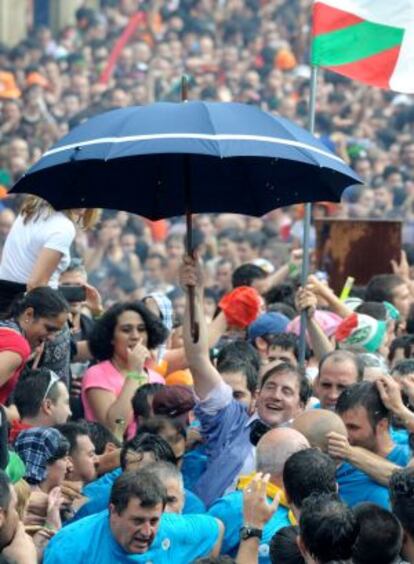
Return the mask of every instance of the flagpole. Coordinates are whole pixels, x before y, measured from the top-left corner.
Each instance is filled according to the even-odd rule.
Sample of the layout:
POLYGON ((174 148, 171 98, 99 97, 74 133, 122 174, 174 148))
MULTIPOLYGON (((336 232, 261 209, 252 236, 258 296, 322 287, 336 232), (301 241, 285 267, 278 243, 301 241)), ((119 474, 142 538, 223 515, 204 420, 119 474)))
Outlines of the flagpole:
MULTIPOLYGON (((305 203, 304 227, 303 236, 303 256, 301 278, 301 286, 305 287, 309 273, 310 237, 312 207, 311 203, 305 203)), ((310 88, 310 93, 308 119, 308 129, 313 136, 315 129, 316 101, 318 70, 317 66, 311 65, 310 88)), ((301 368, 305 368, 306 335, 307 323, 307 314, 306 310, 302 310, 300 317, 299 357, 299 364, 301 368)))

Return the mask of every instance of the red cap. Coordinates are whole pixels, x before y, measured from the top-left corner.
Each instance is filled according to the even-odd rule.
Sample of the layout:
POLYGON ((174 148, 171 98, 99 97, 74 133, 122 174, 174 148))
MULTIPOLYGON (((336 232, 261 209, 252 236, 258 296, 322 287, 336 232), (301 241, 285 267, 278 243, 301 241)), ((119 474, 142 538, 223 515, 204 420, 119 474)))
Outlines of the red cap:
POLYGON ((219 305, 223 312, 229 325, 233 325, 243 329, 252 323, 256 319, 259 314, 261 306, 261 299, 259 294, 255 288, 246 286, 242 286, 235 289, 223 297, 219 303, 219 305))

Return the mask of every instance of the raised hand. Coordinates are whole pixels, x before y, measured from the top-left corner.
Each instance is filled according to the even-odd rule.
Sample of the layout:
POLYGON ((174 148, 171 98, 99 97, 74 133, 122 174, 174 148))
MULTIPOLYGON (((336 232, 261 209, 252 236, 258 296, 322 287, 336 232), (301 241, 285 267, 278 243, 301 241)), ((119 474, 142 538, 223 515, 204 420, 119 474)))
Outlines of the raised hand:
POLYGON ((143 371, 146 360, 151 356, 149 350, 143 344, 142 338, 140 338, 137 344, 132 348, 127 348, 127 362, 128 370, 135 371, 140 373, 143 371))
POLYGON ((308 288, 299 288, 296 294, 295 299, 295 303, 297 310, 301 312, 301 311, 305 310, 309 318, 313 317, 316 310, 317 304, 317 298, 315 294, 308 288))
POLYGON ((326 436, 328 440, 328 453, 333 459, 347 460, 349 456, 351 448, 347 437, 338 433, 334 432, 329 432, 326 436))
POLYGON ((401 390, 399 384, 391 376, 381 375, 375 382, 380 395, 383 402, 386 408, 396 415, 400 415, 406 409, 403 403, 401 394, 401 390))
POLYGON ((277 510, 279 505, 279 497, 277 494, 270 504, 267 496, 267 485, 270 478, 269 474, 264 475, 258 472, 253 479, 243 492, 243 503, 244 525, 255 528, 262 529, 271 518, 277 510))
POLYGON ((180 268, 179 273, 180 284, 184 290, 188 290, 188 287, 194 287, 198 289, 202 290, 204 281, 203 278, 203 272, 201 263, 196 256, 195 258, 187 255, 183 257, 183 262, 180 268))

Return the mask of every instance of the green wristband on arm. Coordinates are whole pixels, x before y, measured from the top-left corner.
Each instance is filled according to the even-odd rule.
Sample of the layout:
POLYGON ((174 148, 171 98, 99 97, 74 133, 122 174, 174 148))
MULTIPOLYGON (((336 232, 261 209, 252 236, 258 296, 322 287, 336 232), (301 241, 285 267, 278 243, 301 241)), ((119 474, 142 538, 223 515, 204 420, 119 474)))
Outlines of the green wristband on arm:
POLYGON ((139 373, 140 372, 134 371, 130 371, 126 373, 126 378, 133 380, 139 384, 140 385, 144 385, 142 384, 148 383, 148 379, 147 375, 139 373))

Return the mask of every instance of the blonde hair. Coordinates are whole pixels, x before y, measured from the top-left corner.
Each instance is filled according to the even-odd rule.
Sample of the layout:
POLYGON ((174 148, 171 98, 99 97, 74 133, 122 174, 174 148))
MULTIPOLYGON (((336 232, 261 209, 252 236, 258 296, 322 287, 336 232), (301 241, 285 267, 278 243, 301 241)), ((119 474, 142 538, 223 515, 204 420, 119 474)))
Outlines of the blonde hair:
MULTIPOLYGON (((23 222, 26 223, 31 220, 36 221, 41 217, 49 217, 57 211, 46 201, 36 196, 29 195, 24 200, 20 212, 23 218, 23 222)), ((79 225, 85 230, 91 229, 99 222, 101 214, 101 209, 87 209, 79 220, 76 218, 75 209, 70 209, 68 210, 61 210, 70 220, 79 225)))
POLYGON ((23 479, 21 479, 13 485, 16 494, 17 500, 16 510, 18 514, 21 521, 24 521, 25 514, 28 503, 31 493, 31 489, 28 483, 23 479))

